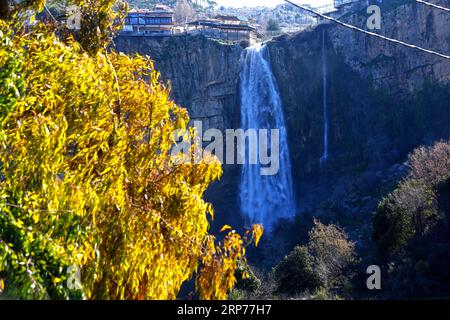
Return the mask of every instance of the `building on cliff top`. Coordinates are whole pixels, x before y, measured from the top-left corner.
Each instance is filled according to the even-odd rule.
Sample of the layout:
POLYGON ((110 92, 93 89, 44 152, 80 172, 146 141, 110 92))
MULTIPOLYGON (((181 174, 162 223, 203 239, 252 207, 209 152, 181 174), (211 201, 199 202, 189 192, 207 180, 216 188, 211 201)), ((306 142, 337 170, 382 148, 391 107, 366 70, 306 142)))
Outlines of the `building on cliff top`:
POLYGON ((218 15, 211 19, 201 19, 193 21, 187 23, 187 33, 192 34, 201 34, 211 38, 235 42, 248 41, 250 45, 256 43, 261 36, 255 27, 251 26, 248 22, 242 20, 235 16, 218 15))
POLYGON ((155 5, 154 10, 142 9, 131 9, 125 19, 123 30, 122 28, 122 34, 139 36, 143 35, 154 36, 165 36, 173 34, 174 26, 174 12, 168 7, 164 5, 155 5))

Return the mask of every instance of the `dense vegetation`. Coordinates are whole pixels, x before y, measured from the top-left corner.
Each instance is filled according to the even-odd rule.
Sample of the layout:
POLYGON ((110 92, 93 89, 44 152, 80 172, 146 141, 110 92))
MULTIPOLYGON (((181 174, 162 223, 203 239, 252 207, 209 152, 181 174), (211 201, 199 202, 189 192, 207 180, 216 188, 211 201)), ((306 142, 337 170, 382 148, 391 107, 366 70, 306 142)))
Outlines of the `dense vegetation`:
POLYGON ((45 1, 1 2, 0 31, 0 294, 5 298, 69 298, 136 299, 175 298, 183 282, 195 277, 199 296, 205 299, 224 298, 235 283, 235 271, 239 264, 245 264, 245 247, 255 239, 256 245, 263 230, 257 225, 242 238, 226 225, 223 239, 219 244, 208 231, 213 208, 203 200, 203 194, 209 183, 221 177, 221 166, 214 157, 206 154, 200 161, 179 163, 178 156, 172 154, 174 130, 187 130, 188 116, 186 111, 170 101, 168 89, 160 82, 151 60, 140 56, 132 57, 105 50, 117 26, 113 22, 123 16, 115 1, 77 0, 73 2, 81 8, 81 30, 74 34, 57 24, 47 23, 24 26, 24 12, 41 12, 45 1))
POLYGON ((450 142, 440 141, 429 147, 419 147, 410 154, 407 162, 409 171, 405 178, 400 181, 395 189, 381 200, 372 217, 372 237, 359 245, 359 251, 343 229, 330 222, 323 224, 306 213, 299 214, 294 221, 281 221, 278 227, 272 232, 270 243, 265 242, 252 261, 260 261, 264 257, 275 257, 259 264, 255 263, 249 279, 242 280, 238 277, 238 284, 229 297, 233 299, 252 298, 264 298, 351 299, 448 298, 450 293, 450 276, 447 269, 450 264, 450 227, 448 223, 450 216, 450 142), (366 286, 367 275, 366 268, 373 264, 381 266, 382 291, 369 291, 366 286), (289 250, 291 251, 277 263, 278 252, 289 250))
POLYGON ((333 224, 326 225, 314 219, 312 228, 308 234, 308 239, 306 245, 298 245, 274 267, 267 272, 255 272, 250 269, 251 277, 243 280, 237 277, 238 283, 230 298, 300 298, 333 299, 344 297, 350 297, 350 292, 346 291, 351 282, 356 275, 356 266, 359 261, 356 255, 354 242, 350 241, 343 229, 333 224))
POLYGON ((448 267, 450 263, 450 229, 448 223, 450 212, 450 142, 439 142, 429 148, 421 147, 415 150, 409 157, 410 172, 406 179, 399 184, 398 188, 382 201, 374 216, 374 239, 378 246, 378 254, 385 265, 387 273, 388 297, 433 298, 448 297, 450 290, 450 277, 448 273, 448 267))

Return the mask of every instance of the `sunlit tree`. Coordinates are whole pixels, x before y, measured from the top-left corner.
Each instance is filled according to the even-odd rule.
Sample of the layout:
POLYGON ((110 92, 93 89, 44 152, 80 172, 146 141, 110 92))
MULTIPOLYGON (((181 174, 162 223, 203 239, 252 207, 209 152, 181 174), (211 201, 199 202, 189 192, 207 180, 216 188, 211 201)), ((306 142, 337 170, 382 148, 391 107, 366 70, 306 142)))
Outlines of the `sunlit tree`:
POLYGON ((234 273, 239 261, 245 259, 245 247, 254 241, 256 245, 263 231, 258 225, 242 237, 226 226, 224 238, 220 243, 209 233, 209 217, 213 217, 213 208, 203 200, 203 195, 210 182, 220 178, 221 165, 212 155, 204 157, 201 161, 176 165, 179 159, 171 154, 174 143, 173 131, 186 128, 189 121, 187 112, 173 103, 150 58, 106 51, 117 15, 113 14, 115 1, 75 1, 82 9, 82 31, 73 36, 41 23, 24 28, 21 12, 32 9, 38 13, 45 1, 26 1, 10 7, 0 21, 0 279, 4 287, 4 294, 14 297, 27 298, 171 299, 176 297, 182 283, 196 276, 199 296, 206 299, 223 299, 235 283, 234 273), (100 25, 95 36, 83 29, 95 21, 100 25), (75 283, 77 272, 71 274, 68 270, 80 270, 80 283, 75 283), (97 10, 93 19, 89 8, 97 10))

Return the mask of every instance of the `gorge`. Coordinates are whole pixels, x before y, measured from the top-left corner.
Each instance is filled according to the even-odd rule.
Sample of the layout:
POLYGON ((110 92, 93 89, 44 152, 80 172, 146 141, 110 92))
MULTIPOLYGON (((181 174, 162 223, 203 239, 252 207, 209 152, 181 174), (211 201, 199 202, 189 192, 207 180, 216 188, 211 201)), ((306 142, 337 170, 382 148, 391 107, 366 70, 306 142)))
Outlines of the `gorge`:
MULTIPOLYGON (((268 42, 265 48, 282 103, 291 163, 292 181, 297 214, 307 214, 329 221, 337 221, 346 228, 359 247, 365 247, 371 235, 371 215, 381 199, 390 192, 406 172, 406 155, 419 145, 429 145, 436 141, 450 137, 450 115, 447 110, 450 97, 450 62, 436 57, 393 45, 332 24, 323 23, 297 34, 280 36, 268 42)), ((240 92, 245 78, 240 77, 240 59, 244 49, 240 45, 223 43, 200 36, 184 36, 155 39, 123 36, 115 40, 117 51, 150 55, 164 80, 170 82, 174 101, 187 108, 192 119, 202 120, 205 128, 240 128, 243 120, 240 99, 240 92)), ((382 33, 442 52, 450 52, 449 16, 444 13, 406 1, 407 3, 395 6, 384 4, 382 33)), ((240 167, 224 165, 224 176, 210 188, 207 197, 215 206, 217 225, 245 226, 245 222, 240 213, 240 183, 246 183, 240 167)), ((275 260, 287 252, 298 239, 282 238, 274 259, 269 252, 263 259, 275 260)), ((364 27, 366 20, 365 11, 344 17, 354 25, 364 27)))

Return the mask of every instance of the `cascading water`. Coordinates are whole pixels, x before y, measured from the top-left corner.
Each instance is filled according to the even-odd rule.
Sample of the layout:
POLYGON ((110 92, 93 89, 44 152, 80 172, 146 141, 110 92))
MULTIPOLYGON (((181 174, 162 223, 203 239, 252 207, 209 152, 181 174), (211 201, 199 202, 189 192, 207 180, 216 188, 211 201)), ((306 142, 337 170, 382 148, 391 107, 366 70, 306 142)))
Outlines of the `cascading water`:
POLYGON ((329 142, 329 133, 328 110, 328 72, 327 53, 326 42, 325 44, 326 35, 325 30, 323 30, 322 37, 322 71, 323 93, 323 117, 324 121, 323 140, 323 154, 320 160, 321 166, 324 166, 328 160, 329 154, 328 146, 329 142))
POLYGON ((260 223, 266 228, 270 229, 279 218, 288 218, 294 216, 296 210, 291 172, 291 164, 282 104, 277 85, 268 60, 268 50, 266 45, 258 44, 245 50, 241 60, 241 82, 240 86, 241 98, 241 124, 243 130, 254 129, 267 129, 270 134, 270 129, 279 129, 279 172, 274 175, 261 175, 260 169, 261 163, 250 165, 247 153, 245 163, 242 168, 241 176, 240 193, 241 212, 253 223, 260 223))

